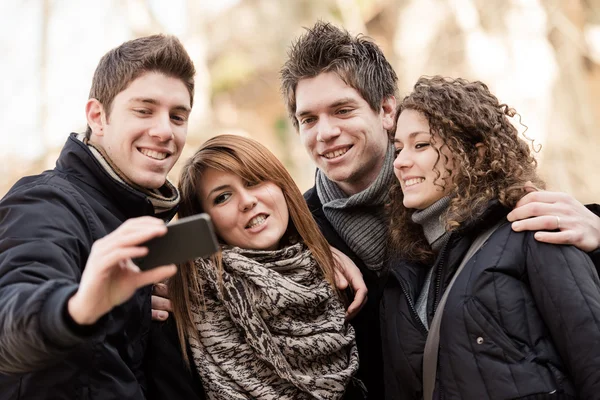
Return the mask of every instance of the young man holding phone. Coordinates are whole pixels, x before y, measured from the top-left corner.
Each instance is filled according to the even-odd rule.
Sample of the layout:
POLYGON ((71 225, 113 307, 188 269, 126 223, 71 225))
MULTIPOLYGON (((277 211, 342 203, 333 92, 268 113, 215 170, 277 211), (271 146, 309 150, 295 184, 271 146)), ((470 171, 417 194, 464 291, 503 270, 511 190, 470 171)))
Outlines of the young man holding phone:
POLYGON ((166 234, 165 222, 174 217, 179 199, 177 189, 165 178, 180 155, 185 142, 193 99, 195 69, 189 56, 176 37, 156 35, 129 41, 110 51, 101 59, 94 76, 86 111, 88 126, 86 134, 70 134, 53 170, 20 179, 0 202, 0 399, 29 398, 77 399, 82 398, 117 399, 144 399, 145 385, 142 364, 150 322, 150 284, 164 280, 176 271, 173 264, 142 271, 130 260, 147 255, 143 242, 166 234))

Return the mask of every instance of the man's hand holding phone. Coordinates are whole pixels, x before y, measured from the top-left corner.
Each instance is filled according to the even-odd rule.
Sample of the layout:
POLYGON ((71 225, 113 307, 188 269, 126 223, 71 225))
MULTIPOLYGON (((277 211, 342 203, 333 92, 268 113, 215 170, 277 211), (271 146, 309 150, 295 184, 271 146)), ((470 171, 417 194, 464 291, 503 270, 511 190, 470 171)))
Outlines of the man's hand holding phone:
MULTIPOLYGON (((75 322, 81 325, 90 325, 117 306, 131 298, 137 289, 150 284, 161 282, 175 274, 176 270, 175 264, 201 257, 209 256, 218 250, 218 243, 208 214, 199 214, 178 220, 168 225, 159 219, 151 217, 142 217, 128 220, 117 229, 103 238, 96 241, 92 247, 78 290, 68 302, 68 311, 75 322)), ((162 309, 170 310, 170 303, 162 309)))
POLYGON ((96 241, 93 245, 77 291, 68 301, 68 311, 75 322, 81 325, 91 325, 115 307, 130 299, 137 289, 166 279, 175 274, 176 266, 172 264, 162 266, 142 272, 132 259, 142 257, 148 254, 148 248, 142 245, 149 240, 165 235, 167 231, 167 227, 162 220, 151 217, 141 217, 128 220, 114 231, 103 238, 96 241))

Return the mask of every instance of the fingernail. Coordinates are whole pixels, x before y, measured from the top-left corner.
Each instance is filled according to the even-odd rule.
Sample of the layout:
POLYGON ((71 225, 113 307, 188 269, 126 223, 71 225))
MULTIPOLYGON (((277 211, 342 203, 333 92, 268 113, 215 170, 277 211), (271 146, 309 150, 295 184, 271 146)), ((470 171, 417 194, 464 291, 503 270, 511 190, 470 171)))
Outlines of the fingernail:
POLYGON ((517 222, 513 222, 511 226, 514 231, 518 231, 521 230, 521 223, 517 222))
POLYGON ((167 319, 168 315, 168 314, 169 313, 165 312, 162 311, 158 313, 158 317, 162 320, 163 320, 167 319))

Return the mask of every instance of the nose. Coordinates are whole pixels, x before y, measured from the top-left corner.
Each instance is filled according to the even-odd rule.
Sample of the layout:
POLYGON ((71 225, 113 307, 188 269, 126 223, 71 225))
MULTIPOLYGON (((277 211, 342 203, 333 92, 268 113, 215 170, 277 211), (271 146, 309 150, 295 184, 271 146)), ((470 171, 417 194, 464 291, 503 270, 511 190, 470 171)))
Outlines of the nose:
POLYGON ((411 166, 413 162, 408 150, 407 149, 403 149, 403 150, 399 152, 395 159, 393 163, 394 168, 399 170, 405 168, 406 168, 411 166))
POLYGON ((332 140, 340 135, 341 131, 338 125, 333 121, 329 118, 323 117, 319 119, 317 127, 317 141, 322 142, 326 142, 332 140))
POLYGON ((168 141, 174 137, 170 115, 161 113, 156 115, 153 125, 149 131, 149 135, 158 139, 162 142, 168 141))
POLYGON ((241 193, 241 200, 239 204, 240 211, 245 212, 252 210, 257 204, 258 201, 256 197, 250 192, 246 191, 241 193))

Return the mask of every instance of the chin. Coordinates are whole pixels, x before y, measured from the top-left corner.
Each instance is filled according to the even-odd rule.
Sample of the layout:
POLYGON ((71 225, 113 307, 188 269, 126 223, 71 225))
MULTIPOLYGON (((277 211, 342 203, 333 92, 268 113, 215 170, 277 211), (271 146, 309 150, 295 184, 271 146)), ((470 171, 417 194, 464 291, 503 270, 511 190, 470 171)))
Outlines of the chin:
POLYGON ((269 251, 277 250, 279 247, 279 241, 271 242, 272 241, 268 241, 258 244, 256 244, 254 248, 258 250, 262 250, 269 251))
POLYGON ((424 204, 418 202, 404 201, 403 204, 405 208, 410 209, 421 210, 427 207, 423 205, 424 204))
POLYGON ((339 170, 333 169, 328 170, 330 171, 325 172, 325 170, 323 170, 328 179, 334 182, 339 183, 346 183, 351 182, 353 181, 352 176, 350 173, 340 168, 339 170))
POLYGON ((259 247, 260 250, 271 251, 277 250, 279 247, 279 242, 272 244, 267 244, 260 246, 259 247))
POLYGON ((403 202, 403 206, 406 208, 410 209, 415 208, 415 203, 409 200, 405 197, 404 196, 403 202))
POLYGON ((148 189, 157 189, 161 187, 165 184, 166 180, 166 177, 152 177, 150 178, 133 180, 133 182, 137 184, 139 186, 148 189))

